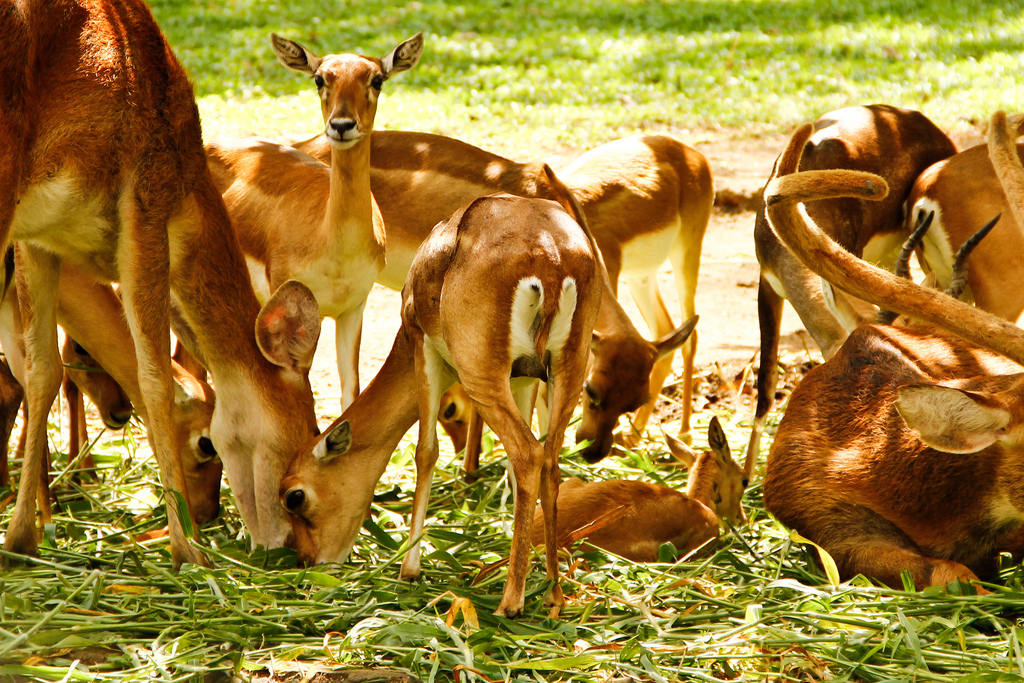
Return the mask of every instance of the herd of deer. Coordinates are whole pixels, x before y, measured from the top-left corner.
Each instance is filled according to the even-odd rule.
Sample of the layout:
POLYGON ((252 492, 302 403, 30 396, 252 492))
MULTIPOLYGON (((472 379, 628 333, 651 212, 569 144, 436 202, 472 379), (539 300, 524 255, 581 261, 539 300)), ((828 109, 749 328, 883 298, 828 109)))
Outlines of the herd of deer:
POLYGON ((669 447, 692 468, 686 494, 643 482, 559 483, 559 449, 582 390, 581 454, 593 463, 643 432, 678 348, 683 355, 682 433, 689 432, 695 334, 694 297, 702 243, 715 199, 711 169, 700 153, 666 136, 639 136, 599 146, 556 175, 544 163, 516 163, 447 137, 372 129, 382 84, 419 61, 424 39, 417 34, 380 59, 344 54, 322 56, 274 34, 272 48, 283 65, 311 77, 321 102, 325 131, 312 139, 280 142, 254 138, 203 142, 192 87, 142 0, 0 0, 0 243, 9 244, 0 331, 8 366, 0 364, 1 437, 8 438, 25 391, 24 465, 4 548, 25 555, 37 551, 36 509, 48 519, 46 419, 65 373, 55 327, 67 331, 66 357, 107 370, 75 377, 113 428, 125 424, 132 405, 145 421, 165 488, 182 493, 189 509, 167 505, 173 563, 206 563, 178 515, 202 522, 218 515, 222 465, 254 545, 294 547, 306 563, 346 560, 371 502, 373 491, 402 435, 419 421, 411 541, 400 576, 416 580, 432 473, 438 454, 437 417, 465 448, 468 475, 475 469, 482 420, 504 443, 515 496, 510 570, 498 614, 521 614, 532 543, 545 545, 552 609, 562 606, 557 548, 581 540, 636 560, 654 560, 663 542, 694 550, 718 535, 718 518, 745 521, 740 499, 755 469, 763 427, 774 397, 782 300, 790 300, 827 359, 794 391, 766 462, 763 499, 774 516, 831 552, 845 577, 863 573, 898 588, 907 570, 918 586, 993 577, 999 552, 1024 555, 1024 401, 1024 333, 1014 324, 1024 305, 1015 283, 1024 246, 1024 172, 1015 142, 1019 120, 994 116, 988 146, 961 151, 920 113, 879 105, 842 109, 798 130, 775 165, 755 226, 762 344, 755 423, 743 468, 732 460, 722 427, 712 420, 709 452, 696 453, 668 434, 669 447), (917 250, 922 263, 941 286, 965 270, 954 253, 982 225, 1001 212, 1001 224, 973 250, 966 282, 976 308, 865 262, 887 263, 912 228, 931 226, 917 250), (374 281, 402 291, 401 328, 379 374, 360 392, 358 360, 363 308, 374 281), (324 316, 335 318, 342 416, 321 434, 308 375, 324 316), (670 259, 685 323, 676 329, 658 288, 656 271, 670 259), (619 278, 624 279, 657 342, 645 340, 616 301, 619 278), (538 382, 547 392, 543 443, 530 430, 538 382), (868 325, 872 304, 906 317, 893 324, 868 325), (615 435, 619 417, 634 412, 628 434, 615 435), (170 329, 180 342, 182 365, 171 359, 170 329))

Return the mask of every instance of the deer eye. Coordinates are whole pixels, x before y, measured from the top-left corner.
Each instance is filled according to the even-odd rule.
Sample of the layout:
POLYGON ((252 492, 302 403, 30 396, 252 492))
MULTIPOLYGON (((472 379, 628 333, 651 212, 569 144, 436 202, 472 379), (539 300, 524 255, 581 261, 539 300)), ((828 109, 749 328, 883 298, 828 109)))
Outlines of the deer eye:
POLYGON ((76 341, 73 341, 72 344, 74 352, 80 356, 87 357, 91 357, 87 350, 76 341))
POLYGON ((198 440, 197 444, 200 451, 204 454, 211 457, 211 458, 216 456, 217 452, 211 439, 206 436, 201 436, 198 440))
POLYGON ((383 83, 385 79, 382 75, 376 75, 371 81, 371 87, 378 91, 380 91, 382 87, 383 83))
POLYGON ((324 78, 320 74, 316 74, 313 79, 316 86, 318 90, 324 87, 325 83, 324 78))
POLYGON ((304 504, 306 499, 305 492, 299 488, 288 491, 285 497, 285 506, 288 511, 292 513, 297 513, 304 504))

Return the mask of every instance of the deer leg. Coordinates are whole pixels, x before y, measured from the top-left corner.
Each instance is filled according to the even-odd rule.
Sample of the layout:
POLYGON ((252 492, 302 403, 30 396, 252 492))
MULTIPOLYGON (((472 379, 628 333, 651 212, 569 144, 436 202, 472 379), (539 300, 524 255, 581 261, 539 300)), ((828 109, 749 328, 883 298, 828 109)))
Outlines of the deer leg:
POLYGON ((5 547, 10 552, 33 555, 38 551, 35 520, 36 499, 44 474, 43 468, 47 450, 46 429, 49 410, 59 390, 63 370, 57 345, 56 326, 56 295, 60 271, 60 261, 56 256, 26 245, 16 247, 17 273, 21 312, 24 329, 27 420, 24 428, 27 433, 26 448, 15 509, 7 531, 5 547))
POLYGON ((342 412, 348 407, 359 393, 359 355, 362 327, 362 319, 365 301, 355 309, 339 315, 335 320, 336 328, 336 347, 337 361, 342 388, 342 412))
MULTIPOLYGON (((629 278, 627 282, 632 296, 654 339, 660 338, 673 331, 674 327, 670 314, 661 294, 656 273, 642 278, 629 278)), ((674 352, 656 361, 650 376, 650 400, 636 411, 632 419, 632 430, 621 438, 623 445, 631 448, 636 446, 654 411, 665 381, 672 371, 674 352)), ((690 380, 691 391, 687 391, 684 385, 684 413, 681 424, 681 434, 689 432, 690 408, 692 401, 692 380, 690 380)), ((695 334, 691 333, 690 338, 684 346, 684 362, 688 357, 690 372, 684 375, 684 384, 692 374, 693 353, 686 357, 686 349, 696 349, 691 343, 695 334)))
MULTIPOLYGON (((178 515, 191 515, 183 468, 174 437, 172 414, 174 396, 170 354, 170 296, 169 273, 170 268, 167 217, 148 214, 141 208, 145 203, 137 199, 126 203, 121 218, 123 228, 118 251, 118 260, 121 265, 121 289, 126 319, 135 345, 140 391, 146 411, 146 423, 152 447, 160 470, 167 508, 172 564, 177 567, 186 562, 207 565, 208 561, 199 550, 191 545, 178 515), (186 508, 180 511, 174 491, 179 493, 186 502, 186 508)), ((141 187, 146 187, 146 178, 138 180, 141 187)), ((153 179, 150 185, 159 186, 161 181, 153 179)))
POLYGON ((483 420, 476 408, 470 403, 467 416, 468 427, 464 457, 464 467, 467 482, 476 481, 479 468, 479 460, 482 447, 483 420))
POLYGON ((752 475, 760 452, 760 443, 768 414, 773 407, 778 375, 779 344, 784 300, 774 290, 764 277, 761 276, 758 289, 758 318, 760 334, 760 363, 757 376, 757 400, 751 435, 746 454, 745 468, 748 478, 752 475))
POLYGON ((10 437, 16 422, 17 415, 22 403, 24 396, 23 388, 14 376, 6 362, 0 361, 0 439, 2 439, 3 451, 0 457, 0 486, 7 486, 9 482, 9 476, 8 453, 10 437))
POLYGON ((433 348, 426 344, 422 334, 414 330, 413 335, 415 347, 415 366, 418 388, 419 415, 418 438, 415 457, 417 474, 410 531, 410 545, 402 564, 400 578, 411 581, 418 580, 421 575, 421 558, 420 539, 422 535, 428 506, 433 472, 438 456, 438 444, 436 428, 441 396, 452 381, 445 368, 445 363, 433 348))

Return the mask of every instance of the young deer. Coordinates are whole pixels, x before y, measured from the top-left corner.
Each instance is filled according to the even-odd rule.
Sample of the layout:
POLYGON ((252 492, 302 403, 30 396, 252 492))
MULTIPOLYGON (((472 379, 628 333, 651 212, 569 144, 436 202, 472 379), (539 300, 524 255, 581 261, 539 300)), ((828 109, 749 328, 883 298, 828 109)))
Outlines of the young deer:
POLYGON ((262 139, 218 139, 207 144, 206 150, 215 183, 222 195, 249 264, 251 279, 262 301, 286 280, 295 278, 311 288, 322 316, 335 319, 337 362, 342 385, 342 410, 349 405, 359 391, 358 361, 363 309, 375 279, 385 264, 385 228, 370 188, 370 140, 380 92, 385 80, 416 66, 423 48, 422 33, 404 41, 382 60, 345 53, 318 57, 301 45, 272 34, 273 49, 282 65, 312 77, 319 93, 326 130, 328 170, 295 149, 262 139))
MULTIPOLYGON (((969 270, 967 299, 981 308, 1007 320, 1018 321, 1024 311, 1024 290, 1015 284, 1024 270, 1024 224, 1015 218, 1013 207, 1022 205, 1020 200, 1011 201, 990 160, 988 146, 978 145, 930 166, 916 180, 908 198, 907 227, 911 228, 931 212, 935 214, 934 224, 923 242, 923 266, 933 275, 940 286, 948 286, 953 256, 976 228, 996 215, 1002 215, 1000 224, 971 255, 973 267, 969 270)), ((1018 136, 1024 117, 1018 116, 1009 125, 1018 136)), ((1018 156, 1024 156, 1024 144, 1015 146, 1018 156)))
MULTIPOLYGON (((1007 321, 865 263, 841 247, 799 209, 797 203, 838 196, 885 197, 886 181, 872 174, 849 171, 797 172, 802 147, 811 131, 807 125, 795 133, 765 192, 769 222, 802 262, 851 295, 923 322, 906 328, 867 325, 856 329, 838 352, 824 364, 808 373, 792 396, 768 457, 764 489, 765 505, 778 519, 830 552, 844 578, 861 573, 900 589, 905 570, 918 587, 996 577, 998 553, 1010 552, 1019 560, 1023 554, 1024 493, 1019 484, 1024 457, 1019 438, 1024 422, 1024 331, 1007 321)), ((1000 170, 1024 187, 1023 169, 1004 126, 994 126, 990 144, 1000 170)))
MULTIPOLYGON (((885 200, 873 202, 854 197, 833 197, 812 203, 806 209, 817 225, 851 253, 890 267, 903 238, 904 201, 914 180, 928 165, 957 153, 954 143, 920 112, 883 105, 849 107, 825 114, 813 123, 813 133, 803 151, 800 170, 850 169, 881 174, 891 189, 885 200)), ((763 202, 754 224, 755 247, 761 271, 758 292, 758 314, 760 329, 760 364, 757 380, 757 400, 754 423, 746 457, 746 468, 750 477, 758 455, 765 422, 773 405, 777 382, 778 350, 783 302, 788 299, 826 359, 833 355, 853 329, 874 317, 874 312, 842 292, 822 291, 820 280, 781 243, 767 222, 763 202)))
MULTIPOLYGON (((577 540, 585 540, 584 548, 596 547, 637 562, 657 562, 661 545, 671 542, 680 552, 694 549, 719 536, 719 519, 746 522, 741 500, 748 482, 744 471, 732 458, 726 437, 717 417, 713 417, 708 432, 710 450, 695 454, 682 442, 667 435, 670 447, 690 468, 686 492, 682 493, 666 486, 639 481, 611 480, 586 483, 574 478, 562 482, 559 488, 557 538, 560 546, 570 548, 577 540)), ((532 543, 536 546, 543 542, 544 512, 538 505, 534 515, 532 543)))
MULTIPOLYGON (((137 360, 140 402, 165 487, 189 495, 173 431, 174 384, 170 362, 170 314, 172 297, 180 320, 176 331, 214 376, 219 396, 209 435, 220 455, 253 542, 273 547, 284 543, 290 525, 275 496, 289 456, 317 431, 308 371, 319 330, 319 311, 308 289, 297 283, 284 284, 261 311, 226 211, 209 175, 192 87, 142 0, 26 0, 0 14, 0 101, 4 102, 0 126, 0 246, 14 240, 17 281, 25 330, 28 433, 23 482, 38 482, 45 450, 47 412, 59 388, 62 371, 55 338, 62 261, 77 264, 92 280, 119 281, 137 360)), ((29 555, 37 550, 34 487, 22 485, 6 536, 6 550, 29 555)), ((173 563, 206 561, 184 534, 177 505, 167 505, 173 563)), ((70 334, 98 354, 99 350, 76 331, 70 334)))
POLYGON ((589 342, 601 297, 599 255, 575 201, 548 170, 549 180, 561 191, 564 204, 503 194, 477 199, 437 226, 418 252, 403 291, 402 324, 392 350, 377 376, 329 430, 298 454, 281 486, 281 503, 290 512, 299 558, 307 562, 343 561, 349 553, 370 504, 373 490, 399 440, 419 417, 416 488, 410 530, 412 544, 400 571, 405 580, 420 577, 419 538, 423 530, 433 468, 438 454, 436 419, 441 393, 457 379, 506 447, 515 493, 514 531, 509 576, 497 613, 512 616, 522 613, 534 506, 539 496, 547 514, 547 576, 556 582, 547 600, 557 609, 562 605, 555 540, 555 504, 559 479, 558 454, 585 375, 589 342), (547 382, 552 406, 549 431, 544 445, 538 442, 525 419, 534 381, 547 382))
MULTIPOLYGON (((620 416, 635 411, 631 430, 642 433, 671 368, 674 350, 683 347, 684 367, 682 432, 689 429, 695 339, 690 336, 695 315, 694 302, 702 242, 710 218, 714 197, 713 177, 705 158, 695 150, 667 136, 635 136, 603 145, 580 156, 560 178, 580 200, 604 260, 609 276, 594 340, 594 364, 589 375, 577 439, 594 441, 581 455, 593 463, 610 453, 614 431, 620 416), (658 287, 656 272, 667 258, 673 265, 684 323, 675 329, 658 287), (616 300, 619 276, 627 280, 635 300, 657 342, 642 338, 616 300)), ((416 251, 435 225, 472 200, 499 191, 526 197, 557 198, 539 162, 517 163, 452 138, 428 134, 397 131, 375 131, 371 143, 371 186, 388 230, 388 260, 377 282, 400 291, 416 251)), ((323 135, 294 145, 325 163, 330 160, 330 148, 323 135)), ((471 466, 478 452, 478 442, 470 439, 467 459, 471 466)), ((458 430, 457 440, 465 441, 464 430, 458 430)))

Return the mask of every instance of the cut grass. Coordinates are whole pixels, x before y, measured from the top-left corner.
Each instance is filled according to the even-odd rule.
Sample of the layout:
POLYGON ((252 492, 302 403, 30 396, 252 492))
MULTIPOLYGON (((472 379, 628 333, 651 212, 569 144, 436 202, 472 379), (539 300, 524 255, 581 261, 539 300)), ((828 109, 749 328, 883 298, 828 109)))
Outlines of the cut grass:
MULTIPOLYGON (((952 680, 982 671, 1024 674, 1018 620, 1023 599, 1020 567, 1006 566, 1006 585, 990 596, 958 595, 958 590, 909 593, 877 588, 862 579, 833 588, 815 563, 811 549, 792 542, 788 533, 764 514, 757 484, 746 494, 750 525, 724 535, 720 546, 702 556, 643 566, 597 552, 575 554, 563 585, 570 603, 559 620, 548 619, 541 602, 547 590, 539 555, 527 583, 526 616, 515 621, 495 616, 506 571, 481 572, 508 554, 512 509, 500 448, 486 460, 479 482, 465 484, 450 450, 441 457, 425 540, 423 583, 410 584, 397 580, 413 486, 410 442, 400 447, 379 490, 382 494, 348 564, 297 569, 292 551, 250 552, 237 512, 228 500, 222 517, 202 532, 215 569, 187 566, 173 573, 165 539, 132 540, 166 524, 164 509, 129 512, 129 501, 156 495, 156 476, 144 442, 133 452, 106 436, 97 443, 103 480, 63 489, 51 537, 38 559, 0 574, 0 676, 35 681, 219 680, 230 676, 309 675, 353 668, 394 667, 428 680, 590 681, 622 678, 657 681, 761 679, 952 680), (119 456, 131 452, 129 467, 119 456)), ((655 461, 664 455, 656 442, 648 441, 633 455, 589 468, 570 456, 563 460, 564 476, 650 479, 683 488, 685 473, 655 461)), ((727 429, 734 448, 746 441, 747 425, 733 417, 727 429)), ((699 414, 699 435, 711 414, 699 414)))

